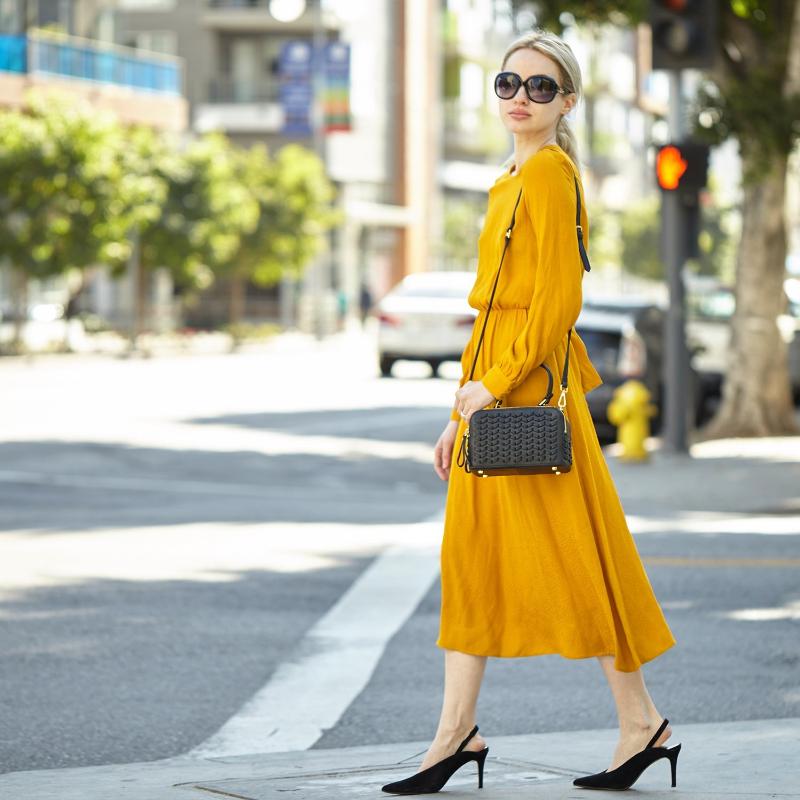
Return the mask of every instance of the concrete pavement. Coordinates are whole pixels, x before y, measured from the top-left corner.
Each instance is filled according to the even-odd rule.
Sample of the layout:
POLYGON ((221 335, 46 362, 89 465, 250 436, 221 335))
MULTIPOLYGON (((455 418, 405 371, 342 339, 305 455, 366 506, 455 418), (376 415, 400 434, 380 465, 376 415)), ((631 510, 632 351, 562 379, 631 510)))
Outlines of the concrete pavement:
MULTIPOLYGON (((211 759, 174 758, 144 763, 9 773, 0 777, 0 796, 20 800, 108 800, 115 797, 148 800, 225 797, 252 800, 293 797, 305 800, 395 796, 380 791, 383 784, 415 773, 429 742, 407 742, 398 744, 253 755, 211 759)), ((647 769, 632 787, 642 797, 664 796, 702 800, 774 798, 800 798, 798 755, 800 748, 800 718, 685 724, 672 720, 673 733, 667 745, 683 744, 678 760, 676 788, 671 788, 669 759, 661 759, 647 769)), ((617 730, 594 730, 514 736, 494 736, 491 731, 480 730, 490 748, 485 767, 483 790, 477 789, 477 766, 473 761, 458 770, 441 792, 444 796, 504 800, 529 797, 553 799, 590 797, 593 791, 572 786, 573 777, 604 769, 612 756, 617 730)))

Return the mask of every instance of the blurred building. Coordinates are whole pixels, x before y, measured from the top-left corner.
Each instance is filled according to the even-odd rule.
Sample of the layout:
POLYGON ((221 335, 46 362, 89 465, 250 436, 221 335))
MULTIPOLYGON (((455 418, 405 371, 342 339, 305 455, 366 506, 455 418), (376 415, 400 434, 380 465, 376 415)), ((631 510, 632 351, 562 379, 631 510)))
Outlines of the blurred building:
MULTIPOLYGON (((370 3, 342 0, 117 0, 113 34, 119 43, 154 49, 183 58, 187 66, 186 90, 192 129, 196 134, 219 129, 240 145, 263 142, 272 153, 291 140, 319 152, 338 191, 338 203, 346 211, 347 223, 331 235, 327 253, 309 269, 301 286, 248 287, 246 314, 254 319, 269 319, 330 328, 337 309, 337 296, 344 295, 349 313, 357 316, 360 286, 367 283, 373 296, 380 296, 410 270, 427 268, 438 145, 438 21, 436 0, 376 0, 370 3), (349 104, 346 123, 333 125, 323 117, 308 129, 291 124, 291 89, 304 90, 303 81, 286 80, 287 47, 329 47, 337 42, 346 47, 349 67, 340 84, 349 104)), ((197 324, 218 324, 226 320, 226 286, 220 281, 204 298, 193 313, 197 324)))
MULTIPOLYGON (((86 99, 96 108, 114 112, 123 123, 143 124, 159 130, 181 133, 188 126, 188 105, 183 95, 184 67, 182 59, 173 55, 117 45, 113 39, 113 16, 116 8, 114 0, 0 0, 0 110, 25 108, 27 90, 35 88, 51 89, 86 99)), ((118 322, 130 315, 130 294, 125 283, 115 282, 101 274, 92 286, 93 304, 106 316, 118 322)), ((29 307, 34 308, 45 303, 64 304, 68 293, 62 278, 46 281, 31 281, 29 289, 29 307)), ((7 268, 0 263, 0 312, 10 313, 10 280, 7 268)))
MULTIPOLYGON (((335 185, 347 222, 331 234, 327 251, 307 272, 301 286, 248 287, 246 317, 328 328, 343 295, 351 314, 357 315, 362 285, 377 299, 409 271, 475 267, 477 235, 488 191, 514 144, 498 117, 492 81, 509 42, 536 23, 530 8, 517 13, 507 0, 191 0, 0 0, 0 104, 18 104, 22 86, 39 81, 69 85, 128 119, 197 134, 218 129, 243 146, 262 141, 273 153, 287 142, 299 142, 319 152, 335 185), (348 64, 340 85, 347 102, 346 118, 335 125, 323 114, 314 115, 310 126, 292 125, 297 97, 312 95, 306 80, 286 80, 288 50, 337 45, 346 50, 348 64), (120 68, 96 74, 76 64, 97 64, 96 52, 109 56, 120 68), (57 36, 44 30, 52 25, 66 33, 57 36)), ((658 74, 647 73, 638 32, 610 26, 590 32, 568 24, 564 34, 582 65, 586 97, 573 115, 589 201, 616 211, 654 191, 650 157, 667 89, 658 74)), ((205 296, 189 322, 215 325, 227 321, 227 287, 221 282, 205 296)), ((99 310, 108 309, 111 289, 99 290, 99 310)))
POLYGON ((110 40, 113 0, 0 0, 0 107, 23 107, 25 90, 38 85, 86 97, 97 107, 112 110, 124 122, 147 124, 158 129, 180 131, 187 127, 187 105, 183 95, 183 64, 179 58, 145 50, 120 47, 110 40))

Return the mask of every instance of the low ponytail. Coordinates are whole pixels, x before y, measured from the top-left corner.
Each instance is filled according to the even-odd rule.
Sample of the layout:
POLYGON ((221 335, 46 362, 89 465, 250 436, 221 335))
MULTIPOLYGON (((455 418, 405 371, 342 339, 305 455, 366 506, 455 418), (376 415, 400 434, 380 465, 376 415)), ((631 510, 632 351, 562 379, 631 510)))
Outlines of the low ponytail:
POLYGON ((574 133, 565 115, 562 115, 559 119, 556 128, 556 142, 561 149, 565 151, 579 171, 579 165, 577 149, 577 141, 574 133))

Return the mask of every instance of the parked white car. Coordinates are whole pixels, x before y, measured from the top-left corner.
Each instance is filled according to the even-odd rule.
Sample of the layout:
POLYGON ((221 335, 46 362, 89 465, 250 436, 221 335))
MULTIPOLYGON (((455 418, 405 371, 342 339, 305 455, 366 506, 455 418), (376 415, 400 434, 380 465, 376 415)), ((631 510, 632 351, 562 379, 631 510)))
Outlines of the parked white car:
POLYGON ((474 284, 476 273, 467 271, 432 271, 408 274, 378 302, 373 310, 378 322, 377 346, 381 375, 389 377, 395 362, 404 359, 428 362, 435 377, 440 366, 445 361, 458 361, 471 335, 477 311, 467 303, 467 298, 474 284))

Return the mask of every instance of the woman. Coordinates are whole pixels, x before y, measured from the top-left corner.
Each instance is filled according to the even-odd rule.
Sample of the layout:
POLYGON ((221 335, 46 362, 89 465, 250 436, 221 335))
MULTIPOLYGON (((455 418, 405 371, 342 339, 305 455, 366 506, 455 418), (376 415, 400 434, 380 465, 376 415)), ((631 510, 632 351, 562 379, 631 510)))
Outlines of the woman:
MULTIPOLYGON (((598 657, 614 696, 619 720, 619 739, 607 770, 574 780, 575 786, 626 789, 653 760, 667 756, 674 771, 680 747, 663 748, 672 733, 646 689, 640 666, 676 644, 646 575, 597 438, 584 395, 602 383, 578 334, 572 330, 566 414, 572 425, 573 468, 560 476, 536 474, 482 478, 451 466, 454 447, 473 413, 501 399, 504 406, 536 405, 546 394, 547 374, 538 365, 544 362, 560 377, 570 331, 581 309, 583 268, 577 241, 575 175, 580 186, 575 143, 566 118, 581 93, 580 69, 570 48, 555 35, 538 30, 515 41, 506 52, 495 85, 501 119, 514 138, 514 156, 489 191, 488 208, 479 241, 479 266, 468 303, 479 311, 471 338, 462 355, 463 374, 450 421, 435 446, 435 471, 448 485, 441 555, 442 599, 438 645, 445 650, 445 689, 438 731, 416 774, 382 787, 395 794, 438 791, 456 769, 471 760, 477 761, 480 787, 488 747, 475 724, 476 703, 487 657, 516 657, 558 653, 567 658, 598 657), (514 205, 520 187, 522 195, 473 377, 467 381, 514 205)), ((585 238, 588 227, 581 185, 581 224, 585 238)))

